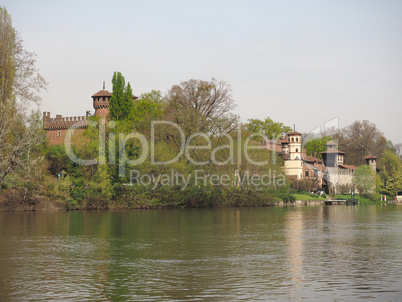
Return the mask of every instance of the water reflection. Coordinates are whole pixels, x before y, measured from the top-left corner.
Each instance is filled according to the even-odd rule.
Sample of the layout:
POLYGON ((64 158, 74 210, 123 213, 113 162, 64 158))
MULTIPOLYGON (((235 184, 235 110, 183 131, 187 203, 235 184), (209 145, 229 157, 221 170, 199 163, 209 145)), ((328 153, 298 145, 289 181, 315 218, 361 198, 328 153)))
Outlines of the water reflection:
POLYGON ((402 228, 402 207, 393 206, 381 207, 374 206, 364 207, 329 206, 320 207, 215 209, 148 211, 42 213, 0 213, 0 301, 76 300, 88 300, 105 301, 126 300, 130 301, 147 300, 210 300, 229 301, 242 299, 247 300, 299 300, 306 299, 310 301, 371 299, 397 300, 402 296, 400 274, 402 263, 399 253, 402 247, 400 232, 402 228))
MULTIPOLYGON (((303 270, 302 266, 303 262, 303 216, 302 218, 303 213, 300 211, 293 211, 293 208, 292 211, 289 211, 285 221, 286 225, 286 230, 287 252, 286 258, 288 261, 288 268, 290 275, 290 279, 292 287, 300 287, 304 278, 303 277, 303 270)), ((294 295, 293 290, 290 294, 294 295)))

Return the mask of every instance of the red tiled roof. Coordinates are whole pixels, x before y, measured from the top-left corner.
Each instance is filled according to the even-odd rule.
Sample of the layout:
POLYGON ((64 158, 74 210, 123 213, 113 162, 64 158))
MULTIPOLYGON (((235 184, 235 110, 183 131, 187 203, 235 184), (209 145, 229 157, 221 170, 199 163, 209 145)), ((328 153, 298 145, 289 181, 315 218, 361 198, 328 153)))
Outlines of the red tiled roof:
POLYGON ((111 98, 111 93, 109 91, 105 90, 100 90, 100 91, 93 95, 92 97, 97 97, 110 96, 111 98))
MULTIPOLYGON (((112 95, 113 94, 106 90, 100 90, 100 91, 93 95, 91 96, 94 97, 102 97, 106 96, 111 97, 112 95)), ((132 96, 133 100, 138 99, 138 97, 134 95, 132 96)))
POLYGON ((343 164, 345 165, 340 165, 338 166, 345 169, 356 170, 357 168, 357 167, 353 165, 349 165, 343 164))
POLYGON ((294 131, 287 133, 288 137, 290 135, 292 135, 302 136, 302 134, 296 131, 294 131))
POLYGON ((305 161, 315 163, 313 162, 321 163, 322 161, 322 160, 313 156, 305 156, 304 159, 305 161))
POLYGON ((371 154, 367 156, 363 159, 377 159, 377 157, 371 154))

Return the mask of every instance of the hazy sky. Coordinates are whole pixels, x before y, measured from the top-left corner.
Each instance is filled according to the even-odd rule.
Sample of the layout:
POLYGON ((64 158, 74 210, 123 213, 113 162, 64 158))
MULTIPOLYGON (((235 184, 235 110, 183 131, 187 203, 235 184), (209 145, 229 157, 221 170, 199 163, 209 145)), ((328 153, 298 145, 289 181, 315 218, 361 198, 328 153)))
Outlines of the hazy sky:
POLYGON ((296 124, 296 131, 307 132, 334 118, 339 118, 339 126, 343 127, 357 120, 368 120, 375 123, 384 134, 396 144, 402 141, 402 0, 324 1, 98 1, 35 1, 3 0, 1 4, 12 16, 14 26, 22 35, 27 49, 37 53, 40 72, 49 83, 48 90, 43 96, 42 109, 54 115, 84 115, 86 110, 93 109, 91 95, 102 89, 102 82, 106 80, 106 89, 111 90, 111 79, 114 71, 120 71, 131 84, 136 95, 155 89, 164 93, 173 85, 189 79, 209 79, 213 77, 231 84, 233 97, 237 105, 236 111, 242 119, 270 117, 287 125, 296 124))

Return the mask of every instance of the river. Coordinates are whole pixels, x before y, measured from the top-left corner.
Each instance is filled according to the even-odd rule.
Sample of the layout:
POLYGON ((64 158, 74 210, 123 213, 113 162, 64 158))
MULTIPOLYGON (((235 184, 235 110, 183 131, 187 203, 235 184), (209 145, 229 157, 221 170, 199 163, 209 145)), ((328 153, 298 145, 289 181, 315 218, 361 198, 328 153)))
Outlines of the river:
POLYGON ((402 206, 390 205, 380 206, 331 206, 149 210, 91 212, 19 213, 0 213, 0 301, 198 301, 274 300, 293 301, 355 301, 371 299, 381 301, 402 301, 402 206))

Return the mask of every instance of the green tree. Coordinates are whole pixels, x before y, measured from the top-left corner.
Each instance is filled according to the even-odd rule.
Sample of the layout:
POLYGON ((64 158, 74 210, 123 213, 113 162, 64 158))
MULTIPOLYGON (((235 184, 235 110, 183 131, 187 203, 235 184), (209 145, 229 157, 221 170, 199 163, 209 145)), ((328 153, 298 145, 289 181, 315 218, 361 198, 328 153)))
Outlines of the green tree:
POLYGON ((77 202, 82 202, 85 197, 84 184, 84 180, 80 166, 76 164, 75 163, 72 167, 71 177, 72 181, 72 187, 70 192, 72 199, 76 201, 77 202))
POLYGON ((306 154, 309 155, 313 155, 315 154, 317 158, 322 158, 320 153, 318 153, 326 150, 326 144, 333 139, 332 138, 331 136, 324 136, 319 138, 314 138, 310 140, 307 141, 305 145, 306 154))
MULTIPOLYGON (((248 120, 247 129, 252 132, 261 134, 265 136, 269 139, 276 139, 280 137, 281 133, 286 133, 292 131, 292 127, 286 126, 280 122, 275 122, 270 118, 268 117, 263 120, 254 119, 250 119, 248 120)), ((262 137, 256 137, 256 140, 261 141, 262 141, 262 137)))
POLYGON ((357 168, 354 173, 353 178, 353 183, 356 187, 356 188, 359 192, 359 194, 366 195, 364 194, 374 193, 376 189, 376 173, 370 166, 366 165, 362 165, 357 168))
POLYGON ((15 62, 14 58, 16 34, 14 29, 12 26, 12 21, 10 16, 5 8, 0 7, 0 69, 0 99, 3 104, 8 100, 9 100, 13 93, 13 86, 15 74, 15 62))
POLYGON ((139 98, 134 104, 132 111, 132 118, 134 123, 137 130, 143 132, 149 129, 151 122, 155 120, 159 120, 163 114, 164 106, 162 95, 160 91, 152 90, 151 92, 142 94, 139 98))
POLYGON ((381 187, 382 191, 387 194, 394 196, 397 190, 400 190, 402 187, 402 167, 401 160, 398 155, 391 150, 387 149, 380 158, 378 165, 380 169, 381 187))
POLYGON ((130 83, 125 86, 125 79, 120 72, 115 71, 112 79, 113 89, 109 107, 110 111, 110 116, 111 120, 117 121, 126 120, 130 115, 133 106, 132 91, 130 83))
POLYGON ((93 189, 97 191, 103 198, 108 199, 112 196, 112 192, 111 177, 109 173, 108 165, 98 165, 97 170, 95 174, 94 179, 93 189))
POLYGON ((46 158, 48 163, 48 169, 51 174, 55 176, 59 173, 63 171, 63 170, 69 173, 71 169, 71 165, 72 163, 70 159, 68 157, 65 149, 64 146, 60 145, 55 145, 57 146, 50 146, 47 150, 46 154, 46 158))

